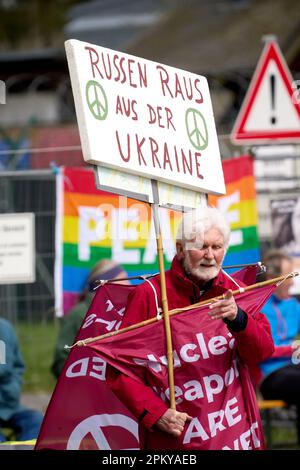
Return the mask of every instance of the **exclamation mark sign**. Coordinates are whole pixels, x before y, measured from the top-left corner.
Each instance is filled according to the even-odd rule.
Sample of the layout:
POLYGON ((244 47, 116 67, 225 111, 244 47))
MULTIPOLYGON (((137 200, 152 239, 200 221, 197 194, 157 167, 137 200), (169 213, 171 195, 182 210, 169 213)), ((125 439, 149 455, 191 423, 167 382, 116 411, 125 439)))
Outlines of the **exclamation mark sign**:
POLYGON ((272 113, 271 120, 271 124, 274 125, 276 124, 276 118, 274 114, 275 112, 275 90, 276 86, 275 81, 275 76, 276 75, 272 74, 270 76, 270 82, 271 100, 271 107, 272 113))

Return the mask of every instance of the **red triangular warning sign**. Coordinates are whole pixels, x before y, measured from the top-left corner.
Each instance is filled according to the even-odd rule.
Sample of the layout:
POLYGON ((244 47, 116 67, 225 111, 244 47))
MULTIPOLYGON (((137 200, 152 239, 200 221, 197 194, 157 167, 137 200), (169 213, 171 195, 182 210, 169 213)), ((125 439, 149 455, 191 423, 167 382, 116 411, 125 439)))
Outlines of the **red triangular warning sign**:
POLYGON ((296 142, 300 142, 300 98, 296 83, 293 87, 293 79, 287 65, 276 41, 270 41, 266 43, 252 79, 247 93, 238 116, 231 135, 231 139, 234 144, 259 144, 268 143, 276 141, 276 143, 296 142))

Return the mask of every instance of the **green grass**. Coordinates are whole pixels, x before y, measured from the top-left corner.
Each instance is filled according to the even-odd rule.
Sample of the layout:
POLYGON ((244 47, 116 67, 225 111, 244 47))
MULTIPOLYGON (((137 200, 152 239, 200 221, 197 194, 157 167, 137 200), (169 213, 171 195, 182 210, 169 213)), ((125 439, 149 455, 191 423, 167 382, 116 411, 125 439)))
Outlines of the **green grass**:
POLYGON ((297 443, 297 435, 296 426, 294 429, 286 430, 288 429, 283 429, 279 430, 276 432, 274 432, 274 444, 278 446, 282 446, 286 448, 292 447, 294 448, 298 448, 299 450, 299 447, 297 443))
POLYGON ((297 435, 296 426, 295 424, 293 428, 273 428, 272 433, 272 447, 270 448, 291 449, 299 449, 299 447, 297 443, 297 435))
POLYGON ((24 378, 23 391, 26 392, 51 392, 55 384, 55 380, 50 370, 53 354, 55 344, 58 333, 58 327, 57 323, 20 323, 17 324, 16 329, 18 336, 21 350, 26 366, 26 370, 24 378))

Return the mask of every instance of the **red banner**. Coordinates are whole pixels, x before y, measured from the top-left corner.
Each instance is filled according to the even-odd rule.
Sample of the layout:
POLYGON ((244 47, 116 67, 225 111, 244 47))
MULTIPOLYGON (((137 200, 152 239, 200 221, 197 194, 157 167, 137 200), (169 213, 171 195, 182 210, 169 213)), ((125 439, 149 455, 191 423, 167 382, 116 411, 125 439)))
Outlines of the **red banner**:
MULTIPOLYGON (((161 322, 116 336, 112 343, 111 338, 98 344, 101 354, 89 347, 76 347, 72 349, 57 384, 46 413, 35 449, 81 450, 103 449, 122 450, 139 448, 137 421, 106 385, 106 359, 126 371, 130 366, 130 374, 138 375, 146 368, 148 374, 152 375, 153 384, 164 399, 168 396, 166 377, 165 340, 161 322), (139 365, 131 359, 136 358, 139 365), (160 379, 156 383, 156 376, 160 379)), ((195 330, 195 317, 201 319, 204 309, 193 310, 172 317, 172 328, 174 332, 176 355, 174 352, 176 385, 178 389, 177 401, 184 400, 190 402, 194 417, 195 396, 203 394, 199 399, 207 407, 207 414, 216 413, 217 407, 225 422, 218 425, 217 415, 210 415, 210 425, 203 427, 202 423, 194 422, 185 438, 193 444, 194 434, 201 431, 204 437, 212 434, 213 421, 216 421, 216 440, 214 445, 219 445, 219 430, 222 437, 226 435, 226 444, 230 448, 243 448, 251 433, 253 446, 257 445, 256 436, 261 443, 261 431, 258 418, 253 404, 255 399, 251 385, 243 378, 244 370, 237 364, 234 340, 222 321, 214 333, 215 339, 207 341, 208 327, 212 328, 212 323, 207 325, 200 320, 195 330), (241 392, 235 388, 243 382, 243 391, 249 399, 248 409, 241 408, 241 392), (186 385, 197 373, 200 359, 203 366, 203 379, 196 378, 198 383, 186 385), (227 431, 221 432, 220 428, 228 426, 228 422, 233 424, 228 428, 240 436, 230 441, 227 431), (205 372, 207 360, 214 362, 215 378, 205 372), (222 404, 219 400, 219 391, 222 387, 227 389, 227 400, 222 404), (234 423, 240 414, 247 415, 247 428, 244 420, 234 423), (224 348, 223 354, 214 354, 224 348), (191 357, 198 360, 189 361, 191 357)), ((98 289, 75 340, 98 336, 120 328, 128 296, 135 287, 116 284, 107 284, 98 289)), ((272 288, 256 290, 239 296, 238 301, 239 305, 251 312, 258 311, 266 300, 272 288)), ((254 282, 256 268, 250 267, 235 274, 240 279, 254 282)))
MULTIPOLYGON (((239 359, 235 340, 224 322, 212 322, 208 316, 209 306, 203 306, 171 317, 172 340, 173 346, 176 409, 189 414, 193 418, 180 437, 176 438, 157 430, 147 434, 147 449, 215 450, 228 449, 263 449, 264 442, 259 414, 254 391, 247 368, 239 359)), ((167 403, 169 402, 168 374, 163 320, 92 344, 89 346, 115 368, 137 380, 144 381, 167 403)), ((236 301, 240 307, 250 315, 257 315, 261 307, 274 290, 273 285, 236 295, 236 301)))

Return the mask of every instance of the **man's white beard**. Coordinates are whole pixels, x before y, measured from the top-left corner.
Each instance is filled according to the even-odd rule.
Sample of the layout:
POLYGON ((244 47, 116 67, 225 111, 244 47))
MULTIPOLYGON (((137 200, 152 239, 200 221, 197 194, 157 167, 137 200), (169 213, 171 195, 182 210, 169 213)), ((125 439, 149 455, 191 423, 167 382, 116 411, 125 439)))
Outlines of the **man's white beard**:
MULTIPOLYGON (((216 277, 220 271, 220 267, 215 264, 215 262, 209 267, 204 267, 199 264, 199 266, 193 267, 191 262, 190 257, 188 252, 186 252, 184 257, 183 260, 183 265, 184 269, 188 275, 191 275, 196 278, 202 281, 206 282, 216 277)), ((205 264, 204 261, 201 261, 202 264, 205 264)), ((206 263, 209 264, 211 263, 206 263)))

